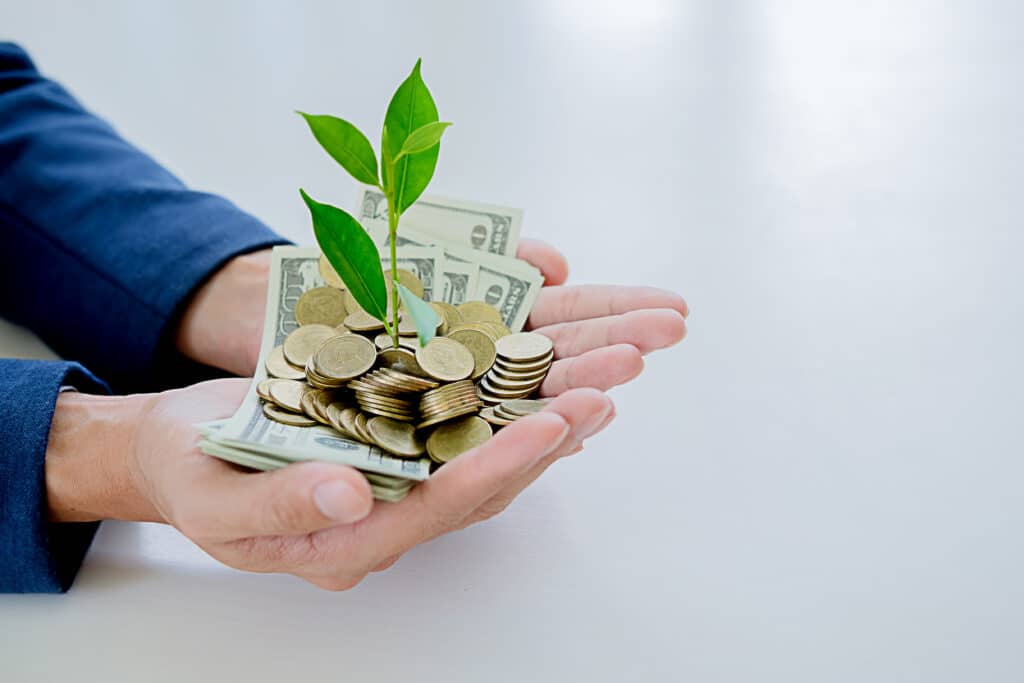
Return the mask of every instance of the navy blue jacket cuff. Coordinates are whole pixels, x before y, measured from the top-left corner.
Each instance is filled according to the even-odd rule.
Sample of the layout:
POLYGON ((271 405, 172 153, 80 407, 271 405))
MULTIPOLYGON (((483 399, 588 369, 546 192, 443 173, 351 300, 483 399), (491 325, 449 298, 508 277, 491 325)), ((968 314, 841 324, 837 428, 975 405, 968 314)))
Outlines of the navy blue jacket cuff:
POLYGON ((66 591, 72 583, 99 523, 51 523, 48 518, 45 478, 45 456, 56 399, 61 387, 68 384, 83 392, 108 393, 107 386, 77 363, 8 359, 0 359, 0 423, 4 429, 4 440, 0 447, 0 593, 53 593, 66 591))

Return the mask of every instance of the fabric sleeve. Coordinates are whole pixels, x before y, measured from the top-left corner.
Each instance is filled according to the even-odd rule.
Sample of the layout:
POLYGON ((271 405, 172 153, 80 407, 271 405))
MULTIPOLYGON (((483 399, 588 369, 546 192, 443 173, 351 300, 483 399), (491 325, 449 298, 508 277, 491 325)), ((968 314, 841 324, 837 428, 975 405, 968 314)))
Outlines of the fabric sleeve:
POLYGON ((191 294, 224 263, 236 255, 287 242, 259 221, 221 197, 191 190, 147 155, 123 140, 106 122, 86 111, 63 87, 41 75, 25 52, 11 43, 0 43, 0 232, 5 248, 0 251, 0 315, 32 329, 62 357, 80 361, 119 391, 151 390, 161 384, 154 373, 168 365, 168 337, 191 294))
POLYGON ((7 359, 0 359, 0 427, 4 435, 0 448, 0 593, 53 593, 66 591, 72 583, 99 523, 52 523, 48 521, 45 475, 45 456, 56 399, 62 386, 74 386, 79 392, 108 393, 106 385, 77 363, 7 359))

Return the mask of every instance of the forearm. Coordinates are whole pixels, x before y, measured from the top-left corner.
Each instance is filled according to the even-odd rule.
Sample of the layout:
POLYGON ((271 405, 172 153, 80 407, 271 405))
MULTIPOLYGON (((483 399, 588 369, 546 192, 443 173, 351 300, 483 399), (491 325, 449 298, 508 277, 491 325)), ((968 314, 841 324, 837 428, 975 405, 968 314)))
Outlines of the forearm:
POLYGON ((155 399, 155 395, 137 395, 117 397, 100 396, 74 392, 64 392, 58 397, 51 425, 45 460, 45 480, 50 521, 58 522, 81 522, 108 519, 147 521, 164 521, 141 493, 139 482, 135 481, 130 464, 135 443, 136 427, 155 399))

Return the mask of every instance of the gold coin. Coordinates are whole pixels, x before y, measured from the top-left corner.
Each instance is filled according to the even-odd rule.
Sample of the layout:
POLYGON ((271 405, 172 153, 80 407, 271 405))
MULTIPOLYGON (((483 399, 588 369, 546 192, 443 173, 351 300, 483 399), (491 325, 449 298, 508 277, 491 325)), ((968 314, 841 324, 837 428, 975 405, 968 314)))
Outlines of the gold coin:
POLYGON ((387 332, 380 332, 374 339, 374 343, 379 350, 385 350, 393 347, 393 340, 387 332))
POLYGON ((377 372, 382 375, 409 386, 415 391, 424 391, 436 388, 440 385, 438 382, 426 378, 420 377, 392 368, 382 368, 377 372))
POLYGON ((302 413, 314 420, 320 423, 331 427, 332 425, 328 418, 324 416, 319 412, 314 400, 314 394, 324 393, 317 389, 311 389, 304 392, 300 398, 300 405, 302 413))
MULTIPOLYGON (((422 299, 425 291, 424 286, 420 279, 411 271, 398 267, 397 272, 399 282, 418 297, 422 299)), ((390 277, 390 270, 387 270, 387 284, 391 285, 392 281, 390 277)))
POLYGON ((500 426, 505 426, 512 423, 517 418, 513 417, 506 417, 498 413, 495 407, 487 407, 480 411, 479 416, 486 421, 493 425, 500 426))
POLYGON ((474 368, 471 378, 475 380, 483 376, 492 366, 496 358, 496 348, 493 339, 482 331, 470 329, 463 329, 451 333, 448 338, 452 339, 460 343, 470 351, 474 359, 474 368))
POLYGON ((271 399, 278 407, 296 413, 303 413, 301 402, 303 394, 311 389, 304 383, 299 381, 289 380, 281 380, 270 385, 268 389, 271 399))
POLYGON ((428 417, 422 421, 417 425, 418 430, 431 426, 443 423, 450 420, 468 415, 477 413, 480 407, 479 403, 457 407, 443 413, 435 414, 428 417))
POLYGON ((487 322, 478 323, 485 327, 491 334, 492 338, 497 339, 511 335, 512 331, 503 323, 487 322))
POLYGON ((466 322, 478 322, 489 321, 497 323, 502 323, 502 318, 500 312, 492 306, 482 301, 468 301, 457 306, 458 311, 466 322))
POLYGON ((262 399, 268 401, 272 401, 269 394, 269 385, 273 382, 278 380, 270 378, 262 381, 257 385, 256 390, 257 395, 262 399))
POLYGON ((338 335, 333 327, 320 324, 311 324, 299 327, 286 337, 282 346, 284 358, 295 367, 304 368, 312 355, 323 342, 338 335))
POLYGON ((431 458, 437 462, 444 463, 449 462, 459 455, 488 441, 493 433, 491 426, 484 420, 476 416, 470 416, 441 425, 434 430, 427 439, 426 446, 427 451, 431 458))
POLYGON ((376 395, 370 395, 363 393, 356 393, 356 400, 362 405, 372 404, 382 407, 392 408, 401 411, 415 411, 416 405, 410 402, 376 395))
POLYGON ((550 399, 520 399, 518 400, 510 400, 502 402, 501 409, 509 415, 520 416, 524 416, 538 412, 542 410, 550 403, 550 399))
POLYGON ((550 367, 554 359, 552 353, 536 361, 530 362, 513 362, 505 360, 499 355, 495 363, 495 367, 513 373, 527 373, 545 370, 550 367))
POLYGON ((357 413, 353 419, 353 425, 355 428, 355 433, 358 438, 365 443, 373 445, 375 443, 366 428, 367 422, 367 418, 362 412, 357 413))
POLYGON ((347 438, 356 438, 355 434, 347 429, 342 419, 342 414, 345 409, 340 403, 332 403, 327 405, 326 414, 330 425, 343 436, 347 438))
POLYGON ((350 314, 363 310, 361 306, 349 290, 344 290, 344 301, 346 310, 350 314))
POLYGON ((502 337, 495 344, 497 353, 503 360, 515 363, 530 363, 546 357, 553 352, 553 344, 550 338, 534 332, 522 332, 502 337))
POLYGON ((438 333, 442 336, 446 336, 453 326, 462 322, 462 316, 452 304, 445 302, 435 301, 429 303, 443 322, 438 333))
POLYGON ((345 335, 334 337, 326 341, 317 348, 313 361, 316 371, 330 380, 346 381, 360 376, 372 368, 377 359, 377 350, 373 343, 360 335, 345 335))
POLYGON ((302 414, 294 413, 284 410, 271 403, 264 403, 262 407, 263 412, 266 417, 276 422, 290 426, 305 427, 315 426, 317 422, 302 414))
POLYGON ((505 379, 515 381, 520 381, 541 379, 546 375, 550 368, 550 364, 546 364, 540 369, 527 372, 513 371, 507 369, 496 362, 488 374, 505 379))
POLYGON ((524 380, 510 380, 502 378, 496 375, 490 374, 481 380, 481 386, 485 383, 489 386, 504 391, 531 391, 539 386, 542 382, 543 378, 524 380))
POLYGON ((417 437, 415 428, 406 422, 399 421, 383 417, 375 417, 367 420, 367 429, 377 444, 390 453, 403 457, 415 457, 421 455, 425 449, 425 445, 422 440, 417 437))
POLYGON ((321 254, 319 261, 319 270, 321 277, 326 285, 340 290, 344 290, 345 286, 342 280, 328 260, 325 254, 321 254))
MULTIPOLYGON (((398 330, 399 335, 403 337, 414 337, 418 336, 418 327, 410 314, 400 319, 398 330)), ((439 318, 435 327, 435 334, 437 334, 443 324, 443 319, 439 318)))
POLYGON ((347 313, 342 292, 336 288, 325 286, 304 291, 295 304, 295 317, 299 325, 318 324, 324 324, 335 328, 345 320, 347 313))
POLYGON ((395 369, 410 374, 426 378, 427 376, 417 361, 414 351, 404 348, 396 349, 392 348, 380 352, 378 356, 381 367, 385 367, 395 369))
POLYGON ((428 376, 441 381, 453 382, 470 377, 475 369, 475 360, 472 353, 464 346, 455 340, 444 337, 435 337, 425 346, 419 348, 416 352, 416 359, 419 365, 428 376))
POLYGON ((269 352, 265 361, 265 366, 269 375, 280 379, 301 380, 305 376, 303 370, 290 364, 285 358, 282 345, 273 349, 269 352))
POLYGON ((373 332, 384 328, 384 323, 361 309, 348 314, 343 321, 346 328, 356 332, 373 332))
POLYGON ((380 407, 367 405, 368 406, 361 406, 362 410, 368 415, 381 416, 400 421, 409 422, 414 422, 418 417, 414 414, 403 413, 380 407))
POLYGON ((348 433, 354 437, 357 437, 357 434, 355 424, 355 417, 359 414, 358 410, 349 406, 342 407, 338 414, 339 420, 341 424, 348 433))

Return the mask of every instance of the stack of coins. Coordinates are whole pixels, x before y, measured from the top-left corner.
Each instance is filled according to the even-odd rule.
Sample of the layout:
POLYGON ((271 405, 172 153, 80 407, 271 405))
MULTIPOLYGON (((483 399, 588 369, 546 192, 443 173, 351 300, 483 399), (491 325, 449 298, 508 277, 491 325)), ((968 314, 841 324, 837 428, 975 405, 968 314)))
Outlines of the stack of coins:
POLYGON ((497 405, 486 407, 480 411, 480 417, 495 426, 505 426, 520 418, 540 411, 550 402, 546 399, 514 399, 503 401, 497 405))
MULTIPOLYGON (((499 311, 483 301, 469 301, 456 306, 442 302, 430 302, 440 320, 434 338, 421 348, 411 319, 399 321, 399 347, 383 330, 383 323, 362 310, 351 294, 332 283, 303 292, 296 304, 296 319, 301 325, 286 337, 282 346, 270 351, 264 363, 271 378, 257 385, 266 417, 291 426, 327 426, 347 438, 373 445, 397 457, 418 458, 425 454, 440 465, 491 437, 493 431, 544 407, 545 401, 526 399, 540 387, 554 358, 550 339, 534 333, 512 333, 503 323, 499 311)), ((424 289, 412 273, 400 270, 400 280, 415 293, 424 289)))
POLYGON ((537 390, 545 378, 554 358, 553 345, 549 338, 536 333, 526 332, 504 336, 495 343, 496 359, 493 365, 480 380, 478 391, 481 400, 488 405, 492 406, 508 400, 525 398, 537 390))
MULTIPOLYGON (((377 350, 373 343, 363 337, 353 334, 339 334, 336 330, 332 330, 332 336, 323 341, 308 358, 305 367, 306 378, 313 387, 326 390, 337 389, 343 386, 349 381, 364 374, 374 366, 377 356, 377 350)), ((285 340, 285 347, 291 337, 285 340)), ((301 326, 296 332, 306 328, 301 326)))
POLYGON ((431 426, 468 414, 477 412, 483 406, 476 393, 476 387, 471 380, 463 380, 448 384, 425 393, 421 396, 419 404, 420 421, 418 428, 422 429, 431 426))

